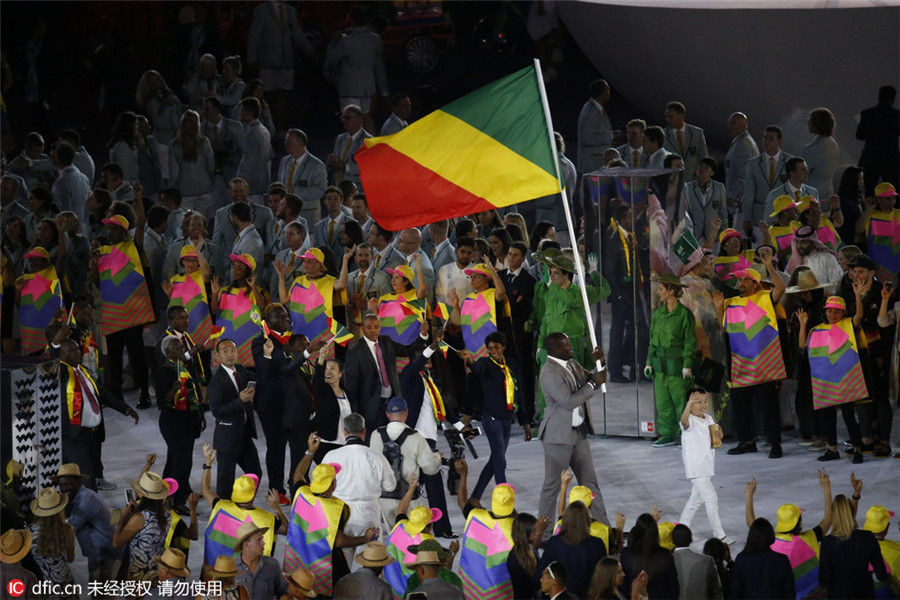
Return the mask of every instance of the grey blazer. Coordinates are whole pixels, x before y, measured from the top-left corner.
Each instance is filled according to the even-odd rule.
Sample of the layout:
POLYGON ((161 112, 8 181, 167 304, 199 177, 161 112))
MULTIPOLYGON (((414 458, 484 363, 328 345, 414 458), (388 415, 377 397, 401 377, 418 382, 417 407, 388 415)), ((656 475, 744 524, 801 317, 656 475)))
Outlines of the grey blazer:
POLYGON ((270 134, 266 128, 258 119, 248 124, 244 140, 243 153, 237 169, 237 176, 246 180, 250 188, 250 193, 254 195, 267 193, 271 177, 271 167, 272 151, 270 134))
POLYGON ((253 10, 247 45, 247 64, 257 64, 260 69, 285 70, 294 70, 295 62, 294 48, 299 49, 306 57, 314 54, 313 46, 299 26, 295 7, 286 2, 280 3, 284 10, 284 22, 283 25, 275 5, 271 2, 265 2, 256 6, 253 10))
POLYGON ((242 123, 222 117, 222 128, 216 136, 212 133, 215 127, 206 120, 202 121, 201 128, 203 135, 205 135, 212 145, 214 137, 216 142, 213 148, 214 155, 220 159, 216 161, 220 168, 226 183, 236 176, 237 170, 242 158, 244 145, 245 133, 242 123))
POLYGON ((431 260, 433 269, 435 273, 439 272, 440 268, 445 265, 456 261, 455 249, 448 239, 446 244, 438 245, 431 260))
POLYGON ((685 149, 683 153, 678 146, 676 131, 669 128, 666 129, 664 148, 671 153, 676 153, 682 156, 684 164, 685 181, 690 181, 696 178, 696 173, 699 159, 708 156, 708 152, 704 134, 701 128, 689 124, 685 124, 686 131, 683 140, 685 149))
POLYGON ((544 418, 541 422, 538 437, 547 443, 575 445, 579 440, 579 433, 593 434, 590 411, 586 409, 584 423, 577 428, 572 428, 572 410, 588 402, 595 390, 586 383, 591 374, 574 360, 568 361, 576 374, 575 378, 565 369, 554 361, 548 359, 540 374, 540 383, 546 403, 544 418))
POLYGON ((750 219, 755 226, 771 214, 771 208, 766 212, 765 208, 767 195, 775 187, 787 181, 787 176, 785 170, 785 162, 792 157, 782 150, 779 159, 775 165, 775 178, 773 183, 769 183, 769 156, 764 152, 751 159, 747 163, 744 186, 743 203, 742 211, 744 220, 750 219))
POLYGON ((288 181, 292 159, 288 154, 280 160, 277 180, 288 186, 289 191, 300 197, 304 204, 303 211, 304 216, 309 220, 310 213, 318 214, 320 201, 323 197, 327 186, 327 173, 325 164, 320 160, 307 151, 306 155, 299 166, 295 168, 292 181, 288 181))
MULTIPOLYGON (((355 154, 361 147, 366 139, 373 136, 362 129, 360 134, 352 143, 347 154, 345 169, 343 179, 353 182, 357 187, 361 187, 359 167, 355 160, 355 154)), ((344 149, 347 143, 349 135, 346 131, 337 136, 332 153, 340 159, 344 154, 344 149)))
POLYGON ((344 32, 337 41, 328 48, 323 69, 328 77, 337 81, 340 97, 362 98, 371 96, 377 92, 383 96, 388 96, 388 83, 383 58, 383 44, 380 36, 366 26, 351 28, 344 32))
POLYGON ((592 101, 588 100, 584 105, 578 118, 577 155, 578 172, 582 174, 591 172, 603 166, 603 154, 611 146, 613 139, 612 127, 605 109, 601 112, 592 101))
POLYGON ((215 168, 213 151, 208 138, 202 138, 198 148, 198 155, 196 161, 188 162, 183 158, 181 145, 175 139, 170 146, 170 167, 169 181, 171 186, 179 189, 183 197, 190 197, 204 195, 212 191, 215 168))
MULTIPOLYGON (((632 156, 633 150, 627 143, 616 148, 624 162, 625 161, 632 168, 633 154, 632 156)), ((637 167, 640 168, 645 167, 650 156, 641 148, 639 152, 638 163, 637 167)))
POLYGON ((707 237, 710 221, 717 216, 721 219, 724 227, 727 222, 728 213, 725 186, 720 182, 712 180, 708 184, 712 187, 707 200, 696 180, 695 180, 685 184, 685 191, 687 199, 688 213, 693 224, 693 232, 698 242, 702 244, 707 237))
POLYGON ((673 554, 678 576, 681 600, 721 600, 723 596, 723 590, 712 558, 686 548, 684 549, 676 549, 673 554))
MULTIPOLYGON (((371 292, 376 292, 379 297, 387 294, 392 293, 391 280, 390 276, 385 272, 372 268, 367 274, 366 279, 363 283, 362 296, 364 298, 371 292)), ((359 291, 359 283, 360 271, 357 269, 348 274, 347 294, 352 296, 359 291)))
POLYGON ((759 155, 759 150, 756 143, 748 132, 743 132, 734 138, 725 157, 725 174, 726 194, 728 198, 740 201, 743 196, 746 167, 749 160, 759 155))

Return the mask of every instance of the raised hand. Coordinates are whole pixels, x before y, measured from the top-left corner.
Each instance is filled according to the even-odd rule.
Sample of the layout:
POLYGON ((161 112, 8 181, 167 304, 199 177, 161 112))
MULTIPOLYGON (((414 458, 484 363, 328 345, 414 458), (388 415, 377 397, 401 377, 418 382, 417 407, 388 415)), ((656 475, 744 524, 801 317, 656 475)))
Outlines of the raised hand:
POLYGON ((217 452, 210 443, 204 443, 203 446, 203 452, 206 464, 211 466, 214 461, 215 461, 217 452))
POLYGON ((807 325, 809 316, 803 308, 798 308, 795 314, 801 326, 804 327, 807 325))
POLYGON ((754 495, 757 488, 757 482, 755 477, 746 483, 745 488, 745 492, 751 496, 754 495))

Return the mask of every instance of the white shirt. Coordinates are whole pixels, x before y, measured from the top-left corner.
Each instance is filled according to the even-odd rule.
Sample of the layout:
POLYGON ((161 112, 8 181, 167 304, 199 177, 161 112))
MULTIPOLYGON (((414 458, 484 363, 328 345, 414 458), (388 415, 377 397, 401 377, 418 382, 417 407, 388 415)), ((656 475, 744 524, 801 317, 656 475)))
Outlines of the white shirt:
MULTIPOLYGON (((414 428, 427 440, 437 441, 437 423, 434 411, 432 399, 427 384, 424 387, 424 395, 422 408, 419 413, 417 421, 414 428)), ((430 346, 423 349, 423 355, 427 361, 435 352, 430 346)))
MULTIPOLYGON (((97 401, 99 408, 99 397, 96 389, 93 389, 86 375, 82 369, 81 373, 84 378, 84 384, 82 387, 82 411, 81 426, 88 428, 98 427, 102 421, 102 415, 100 411, 93 408, 87 396, 88 391, 92 394, 97 401), (92 388, 86 391, 85 387, 92 388)), ((74 368, 81 371, 81 366, 74 368)))
MULTIPOLYGON (((578 427, 583 423, 585 419, 582 406, 572 409, 572 427, 574 428, 578 427)), ((570 369, 566 361, 548 355, 548 361, 553 361, 564 368, 567 374, 572 377, 573 382, 577 384, 577 379, 570 369)))
POLYGON ((340 445, 344 445, 346 442, 346 437, 344 431, 344 421, 347 416, 351 414, 352 410, 347 397, 345 393, 344 395, 336 398, 339 408, 339 420, 337 428, 336 440, 324 440, 327 442, 340 445))
POLYGON ((685 429, 679 418, 679 426, 682 431, 682 457, 685 470, 686 478, 709 477, 714 475, 714 466, 715 452, 711 445, 710 425, 716 425, 715 420, 709 415, 705 415, 701 418, 690 413, 689 417, 689 427, 685 429))
MULTIPOLYGON (((402 458, 402 469, 401 473, 404 479, 408 480, 421 469, 424 474, 429 475, 437 474, 441 467, 440 453, 432 451, 428 443, 422 435, 413 433, 407 437, 400 449, 402 458)), ((412 431, 406 423, 395 421, 387 424, 386 429, 389 439, 396 440, 407 430, 412 431)), ((373 434, 370 444, 373 451, 378 452, 383 452, 383 442, 380 434, 373 434)))
MULTIPOLYGON (((379 372, 379 381, 381 381, 381 375, 380 366, 378 363, 378 357, 376 347, 377 342, 375 342, 364 336, 362 338, 366 343, 369 350, 375 362, 379 372)), ((391 398, 392 389, 391 386, 387 386, 381 385, 381 398, 391 398)), ((386 362, 384 367, 387 368, 386 362)))
POLYGON ((470 266, 460 269, 455 261, 441 267, 438 271, 435 292, 438 301, 446 303, 450 302, 449 294, 451 290, 455 290, 460 302, 468 295, 475 291, 471 284, 471 277, 464 272, 466 268, 470 268, 470 266))
POLYGON ((803 258, 803 264, 809 267, 816 277, 817 281, 824 283, 834 284, 839 282, 843 275, 840 265, 836 258, 828 252, 815 251, 814 253, 803 258))
POLYGON ((359 535, 369 527, 376 526, 380 523, 381 513, 378 500, 382 491, 393 491, 396 487, 396 480, 390 465, 384 455, 364 445, 352 444, 328 452, 322 460, 327 463, 338 463, 341 467, 341 473, 336 479, 336 488, 333 495, 347 503, 352 510, 345 531, 350 535, 359 535))
POLYGON ((236 389, 240 392, 240 388, 236 376, 236 369, 228 367, 224 365, 220 365, 229 376, 234 384, 236 389))

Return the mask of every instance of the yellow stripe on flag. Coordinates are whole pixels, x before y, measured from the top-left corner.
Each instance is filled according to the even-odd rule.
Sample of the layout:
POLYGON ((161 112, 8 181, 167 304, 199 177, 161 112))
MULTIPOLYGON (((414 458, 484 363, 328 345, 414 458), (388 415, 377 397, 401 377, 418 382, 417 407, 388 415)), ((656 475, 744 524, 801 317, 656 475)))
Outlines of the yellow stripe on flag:
POLYGON ((497 206, 507 206, 529 199, 559 193, 560 185, 556 178, 534 163, 453 115, 438 110, 420 119, 414 128, 407 128, 391 136, 372 138, 366 142, 367 148, 383 142, 446 179, 497 206), (430 132, 427 141, 422 134, 423 130, 430 132))

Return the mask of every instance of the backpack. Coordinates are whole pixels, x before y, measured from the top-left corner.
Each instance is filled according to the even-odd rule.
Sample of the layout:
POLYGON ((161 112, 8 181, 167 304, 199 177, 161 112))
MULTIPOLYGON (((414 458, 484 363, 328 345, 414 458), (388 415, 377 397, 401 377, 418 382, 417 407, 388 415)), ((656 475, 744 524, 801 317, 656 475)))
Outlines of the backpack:
MULTIPOLYGON (((382 492, 381 498, 395 499, 399 500, 405 495, 409 488, 409 484, 402 475, 402 465, 403 459, 401 451, 401 447, 408 437, 416 431, 407 427, 396 440, 392 440, 389 436, 385 426, 377 429, 383 443, 383 448, 382 452, 390 465, 396 480, 397 484, 394 490, 389 492, 382 492)), ((417 498, 419 494, 418 490, 413 494, 413 499, 417 498)))

